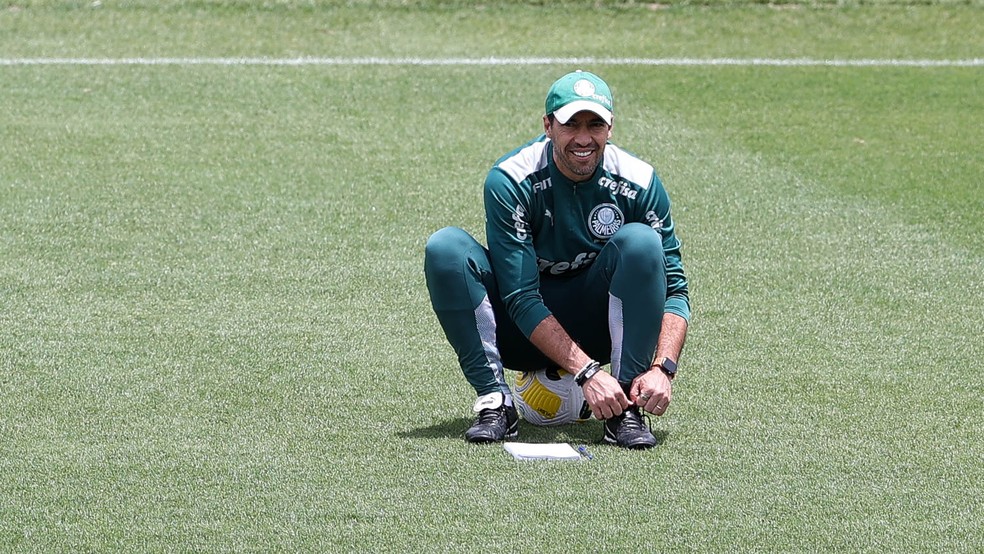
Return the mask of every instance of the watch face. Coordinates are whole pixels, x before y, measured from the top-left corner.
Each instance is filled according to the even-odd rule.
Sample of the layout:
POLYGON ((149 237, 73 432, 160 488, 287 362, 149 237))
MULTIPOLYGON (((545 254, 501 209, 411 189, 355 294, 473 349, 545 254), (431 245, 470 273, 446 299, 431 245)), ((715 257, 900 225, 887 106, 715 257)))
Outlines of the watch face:
POLYGON ((677 366, 676 362, 668 358, 664 358, 660 365, 663 371, 669 375, 674 375, 677 370, 677 366))

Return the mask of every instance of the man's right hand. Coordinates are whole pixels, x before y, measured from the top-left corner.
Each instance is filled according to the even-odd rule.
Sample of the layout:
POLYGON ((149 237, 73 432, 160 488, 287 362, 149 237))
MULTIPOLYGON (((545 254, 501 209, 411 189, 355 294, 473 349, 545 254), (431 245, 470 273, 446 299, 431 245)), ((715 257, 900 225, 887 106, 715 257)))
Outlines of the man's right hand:
POLYGON ((630 406, 630 402, 617 380, 610 374, 604 371, 599 371, 589 380, 582 387, 583 394, 594 416, 601 421, 619 415, 630 406))

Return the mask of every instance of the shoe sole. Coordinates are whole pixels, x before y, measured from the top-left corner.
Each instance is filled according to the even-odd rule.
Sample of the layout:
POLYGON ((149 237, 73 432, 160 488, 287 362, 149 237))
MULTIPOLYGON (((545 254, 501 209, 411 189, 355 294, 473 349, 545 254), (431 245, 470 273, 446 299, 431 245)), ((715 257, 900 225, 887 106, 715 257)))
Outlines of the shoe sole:
POLYGON ((645 441, 641 441, 630 444, 620 444, 615 437, 610 436, 607 431, 603 437, 603 441, 608 444, 628 449, 635 449, 639 450, 652 448, 658 443, 654 440, 653 442, 645 441))
POLYGON ((656 443, 642 442, 630 444, 620 444, 614 440, 609 440, 606 436, 605 441, 606 443, 617 447, 635 450, 642 450, 651 448, 657 445, 656 443))
POLYGON ((506 433, 503 437, 498 439, 491 437, 479 437, 473 438, 465 437, 466 442, 476 444, 480 444, 498 442, 509 439, 513 439, 518 437, 518 428, 506 433))

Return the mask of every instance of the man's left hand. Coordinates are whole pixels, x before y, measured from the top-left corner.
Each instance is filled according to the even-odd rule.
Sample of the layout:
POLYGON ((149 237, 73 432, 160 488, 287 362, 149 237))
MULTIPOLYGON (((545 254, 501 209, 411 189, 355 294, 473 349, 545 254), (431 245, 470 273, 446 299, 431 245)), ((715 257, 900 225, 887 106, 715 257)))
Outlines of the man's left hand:
POLYGON ((671 400, 671 379, 658 367, 653 367, 648 371, 639 375, 633 380, 629 393, 629 400, 647 411, 657 416, 663 415, 668 407, 671 400))

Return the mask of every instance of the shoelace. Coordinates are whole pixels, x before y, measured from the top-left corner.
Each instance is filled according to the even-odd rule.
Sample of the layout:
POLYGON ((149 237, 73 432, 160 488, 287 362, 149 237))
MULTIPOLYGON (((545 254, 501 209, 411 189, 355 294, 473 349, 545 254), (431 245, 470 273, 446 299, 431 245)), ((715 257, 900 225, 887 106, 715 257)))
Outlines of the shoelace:
POLYGON ((640 430, 644 429, 652 433, 651 419, 647 414, 637 409, 630 409, 625 412, 625 419, 622 423, 632 430, 640 430))
POLYGON ((495 423, 501 419, 501 410, 499 409, 487 408, 482 410, 479 414, 479 423, 484 424, 491 424, 495 423))

